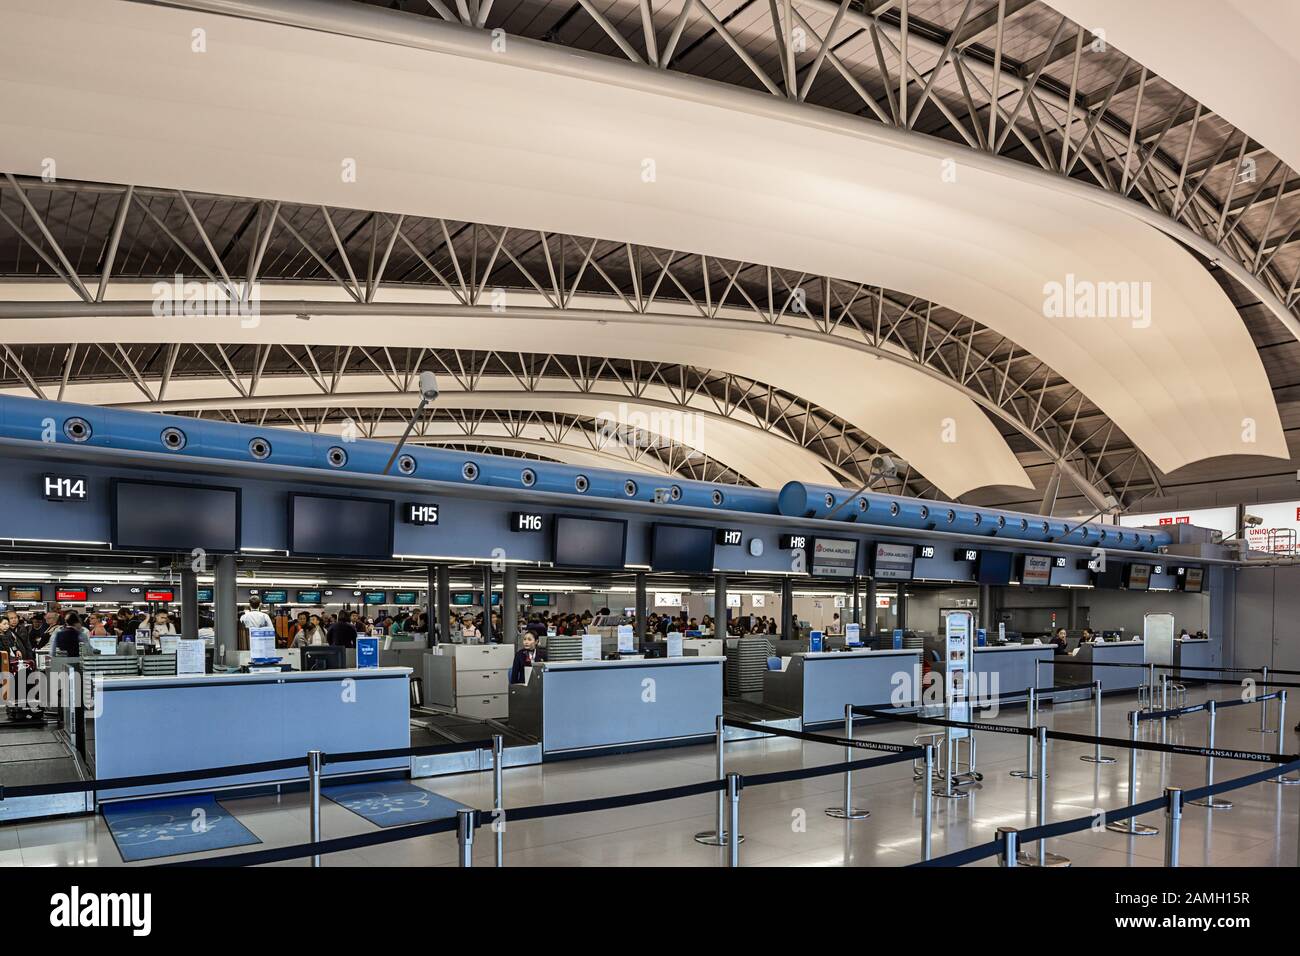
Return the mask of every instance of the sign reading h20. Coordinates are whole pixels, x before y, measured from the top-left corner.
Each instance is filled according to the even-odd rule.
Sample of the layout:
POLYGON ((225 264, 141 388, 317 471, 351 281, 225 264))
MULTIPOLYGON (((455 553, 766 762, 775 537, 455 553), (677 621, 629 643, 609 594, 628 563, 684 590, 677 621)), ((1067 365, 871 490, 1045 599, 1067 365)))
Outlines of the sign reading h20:
POLYGON ((417 525, 437 525, 439 518, 439 506, 435 504, 407 503, 403 506, 403 518, 406 523, 417 525))
POLYGON ((47 474, 43 475, 43 490, 45 499, 53 501, 87 501, 87 479, 83 476, 47 474))

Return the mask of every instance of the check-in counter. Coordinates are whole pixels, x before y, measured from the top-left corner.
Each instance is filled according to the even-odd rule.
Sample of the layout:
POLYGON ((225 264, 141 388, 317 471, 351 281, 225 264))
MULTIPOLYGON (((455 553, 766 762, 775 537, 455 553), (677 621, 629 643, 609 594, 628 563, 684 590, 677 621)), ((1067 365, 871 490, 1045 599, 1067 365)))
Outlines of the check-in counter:
MULTIPOLYGON (((105 677, 97 686, 95 705, 87 709, 85 751, 88 769, 95 778, 131 777, 303 757, 311 750, 338 753, 410 747, 409 670, 401 667, 305 672, 156 676, 105 677)), ((290 769, 100 791, 100 800, 219 788, 235 785, 305 780, 306 766, 290 769)), ((325 765, 325 776, 410 770, 409 756, 325 765)))
POLYGON ((543 756, 669 743, 713 736, 722 710, 724 658, 715 656, 597 661, 544 662, 534 666, 527 684, 510 685, 510 727, 541 740, 543 756))
POLYGON ((844 706, 888 705, 899 680, 905 681, 907 700, 913 699, 920 656, 916 650, 858 650, 846 652, 799 653, 787 658, 781 671, 769 671, 765 673, 763 703, 799 714, 805 727, 844 721, 844 706))
MULTIPOLYGON (((1173 641, 1174 665, 1178 668, 1210 668, 1220 666, 1218 651, 1218 642, 1207 638, 1184 638, 1173 641)), ((1221 672, 1208 672, 1192 670, 1184 674, 1179 669, 1173 672, 1174 679, 1193 681, 1221 677, 1221 672)))
POLYGON ((1057 683, 1063 685, 1084 686, 1101 681, 1103 697, 1107 692, 1134 690, 1145 681, 1145 670, 1130 666, 1118 667, 1105 665, 1114 664, 1132 665, 1144 663, 1145 644, 1140 640, 1129 641, 1081 644, 1077 653, 1068 659, 1076 664, 1059 667, 1057 683))
POLYGON ((1051 687, 1055 678, 1053 663, 1055 655, 1053 645, 1017 644, 974 647, 971 671, 972 689, 982 699, 992 699, 998 696, 1026 691, 1030 687, 1051 687))

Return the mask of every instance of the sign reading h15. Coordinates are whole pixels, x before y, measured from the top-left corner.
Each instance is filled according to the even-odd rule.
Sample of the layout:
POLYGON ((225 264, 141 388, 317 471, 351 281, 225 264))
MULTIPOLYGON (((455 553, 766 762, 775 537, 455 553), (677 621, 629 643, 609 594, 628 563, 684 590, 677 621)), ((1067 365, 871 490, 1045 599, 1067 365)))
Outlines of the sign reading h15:
POLYGON ((544 531, 546 527, 545 514, 532 512, 512 512, 510 520, 511 531, 525 533, 539 533, 544 531))
POLYGON ((83 476, 47 474, 43 476, 44 497, 48 500, 65 501, 83 501, 87 499, 87 479, 83 476))
POLYGON ((403 517, 406 523, 417 525, 437 525, 439 518, 439 508, 438 504, 406 503, 403 507, 403 517))

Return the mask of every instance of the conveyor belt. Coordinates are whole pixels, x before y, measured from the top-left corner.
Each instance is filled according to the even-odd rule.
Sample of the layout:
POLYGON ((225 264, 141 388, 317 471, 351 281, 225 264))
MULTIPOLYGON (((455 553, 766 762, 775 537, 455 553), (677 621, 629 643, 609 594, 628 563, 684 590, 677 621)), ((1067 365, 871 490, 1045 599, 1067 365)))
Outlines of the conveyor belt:
POLYGON ((799 715, 785 709, 762 703, 736 698, 726 697, 723 702, 723 713, 726 718, 754 723, 785 721, 793 719, 798 719, 799 715))
MULTIPOLYGON (((53 728, 42 729, 28 724, 24 729, 10 729, 0 732, 0 787, 37 786, 83 780, 78 762, 70 752, 61 735, 53 728)), ((0 823, 12 821, 84 812, 88 809, 87 796, 83 793, 14 797, 0 801, 0 823)))
MULTIPOLYGON (((497 721, 477 719, 442 712, 427 708, 417 708, 411 712, 411 746, 454 744, 485 740, 499 734, 504 738, 504 767, 531 765, 541 762, 541 748, 537 741, 497 721)), ((478 752, 414 758, 412 762, 412 776, 429 776, 485 769, 484 758, 490 766, 490 755, 478 752)))
POLYGON ((68 751, 61 743, 23 743, 0 746, 0 766, 15 763, 42 761, 54 759, 68 759, 68 751))

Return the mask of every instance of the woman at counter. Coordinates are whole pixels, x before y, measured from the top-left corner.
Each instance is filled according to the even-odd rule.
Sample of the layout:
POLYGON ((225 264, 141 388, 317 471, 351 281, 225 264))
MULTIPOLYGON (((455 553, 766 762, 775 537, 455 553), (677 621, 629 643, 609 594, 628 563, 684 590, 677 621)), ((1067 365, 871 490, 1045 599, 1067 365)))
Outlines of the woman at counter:
POLYGON ((1055 655, 1063 655, 1067 653, 1068 644, 1067 631, 1063 627, 1056 630, 1050 642, 1055 648, 1055 655))
POLYGON ((545 653, 537 644, 537 636, 531 631, 525 631, 521 638, 522 645, 515 655, 509 677, 510 684, 520 684, 524 683, 525 668, 533 666, 534 661, 545 661, 545 653))

